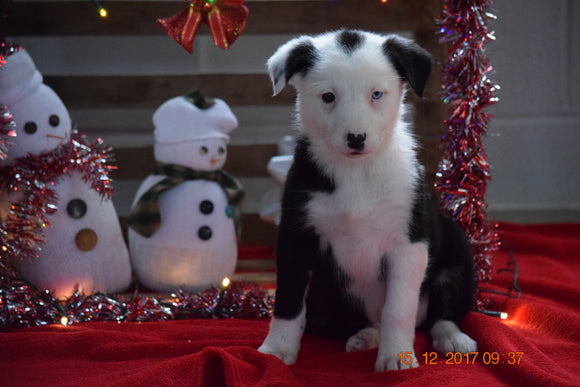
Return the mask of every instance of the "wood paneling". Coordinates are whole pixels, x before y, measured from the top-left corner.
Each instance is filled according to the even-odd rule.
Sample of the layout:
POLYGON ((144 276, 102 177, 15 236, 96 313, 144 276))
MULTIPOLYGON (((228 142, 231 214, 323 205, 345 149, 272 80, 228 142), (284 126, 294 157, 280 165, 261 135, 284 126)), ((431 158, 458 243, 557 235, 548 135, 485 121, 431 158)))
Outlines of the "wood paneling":
MULTIPOLYGON (((270 158, 277 155, 277 146, 274 144, 257 144, 253 145, 232 145, 228 146, 226 163, 223 169, 234 176, 253 177, 265 177, 269 176, 266 167, 270 158)), ((119 168, 112 173, 112 178, 116 180, 121 180, 130 179, 135 180, 144 179, 151 173, 154 161, 153 150, 153 146, 146 146, 142 147, 120 148, 115 149, 115 164, 119 168)))
POLYGON ((285 89, 278 97, 272 99, 272 88, 267 74, 205 74, 199 75, 112 76, 46 76, 43 81, 55 90, 69 109, 88 108, 93 109, 123 107, 128 108, 157 107, 165 101, 178 95, 182 95, 193 90, 203 90, 204 95, 218 96, 228 102, 229 106, 265 105, 291 105, 294 100, 294 92, 289 88, 285 89))
MULTIPOLYGON (((361 28, 378 31, 434 31, 433 17, 438 13, 441 6, 438 0, 391 0, 386 3, 376 0, 341 0, 339 1, 291 1, 245 2, 250 12, 244 33, 255 34, 289 33, 293 34, 316 33, 343 27, 352 28, 361 28)), ((11 2, 8 9, 7 36, 50 35, 71 35, 132 34, 141 35, 166 33, 155 23, 156 19, 170 16, 184 9, 186 5, 183 1, 171 2, 138 2, 100 1, 110 14, 107 18, 99 18, 91 1, 73 2, 45 1, 19 2, 11 2)), ((206 33, 207 29, 203 26, 200 33, 206 33)))
MULTIPOLYGON (((44 76, 44 82, 54 89, 69 109, 89 108, 93 109, 116 108, 122 106, 126 108, 146 108, 157 107, 165 101, 178 95, 182 95, 193 90, 203 90, 205 95, 218 96, 228 102, 229 106, 254 106, 261 105, 268 106, 293 105, 295 98, 295 93, 292 87, 285 88, 280 94, 273 98, 270 80, 266 74, 202 74, 194 75, 121 76, 44 76)), ((410 103, 439 102, 439 71, 435 68, 427 86, 423 100, 418 98, 410 91, 409 98, 410 103)))

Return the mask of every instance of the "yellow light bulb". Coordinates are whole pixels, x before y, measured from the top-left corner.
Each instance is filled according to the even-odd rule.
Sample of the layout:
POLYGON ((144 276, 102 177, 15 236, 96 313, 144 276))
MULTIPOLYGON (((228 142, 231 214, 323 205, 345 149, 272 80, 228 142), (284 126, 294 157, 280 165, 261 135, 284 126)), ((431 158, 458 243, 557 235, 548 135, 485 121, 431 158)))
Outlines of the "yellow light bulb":
POLYGON ((63 326, 67 326, 68 325, 68 321, 69 321, 67 316, 62 316, 60 320, 60 322, 63 326))
POLYGON ((501 312, 500 317, 503 321, 504 320, 508 318, 508 314, 505 312, 501 312))
POLYGON ((223 279, 222 284, 222 285, 224 288, 229 286, 230 282, 230 279, 226 277, 226 278, 223 279))
POLYGON ((100 7, 99 12, 100 16, 104 18, 107 17, 108 14, 106 10, 107 9, 101 8, 100 7))

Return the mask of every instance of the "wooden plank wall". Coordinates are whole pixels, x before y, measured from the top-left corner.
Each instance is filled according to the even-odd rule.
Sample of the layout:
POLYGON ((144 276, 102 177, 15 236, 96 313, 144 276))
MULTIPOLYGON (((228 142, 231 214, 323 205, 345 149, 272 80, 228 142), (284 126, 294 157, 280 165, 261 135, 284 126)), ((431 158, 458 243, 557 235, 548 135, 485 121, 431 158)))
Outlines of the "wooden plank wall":
MULTIPOLYGON (((446 55, 437 41, 435 19, 442 5, 436 0, 390 0, 385 3, 379 0, 303 1, 246 1, 250 14, 245 30, 229 51, 223 51, 212 44, 206 28, 202 27, 195 41, 193 55, 188 54, 155 23, 156 18, 171 16, 187 5, 182 1, 101 1, 110 14, 106 19, 100 18, 90 0, 66 1, 14 1, 9 4, 6 31, 9 40, 20 43, 29 51, 47 83, 60 95, 80 129, 92 137, 99 136, 116 148, 118 168, 114 201, 120 215, 126 215, 138 184, 149 172, 153 161, 151 116, 156 108, 165 100, 198 88, 207 95, 224 99, 232 108, 241 125, 233 132, 225 169, 241 179, 247 191, 242 245, 274 244, 275 228, 261 221, 257 215, 262 195, 275 185, 266 172, 267 160, 277 153, 277 141, 284 135, 291 134, 292 109, 294 93, 289 87, 279 96, 273 98, 269 79, 265 73, 265 62, 278 45, 299 34, 313 34, 344 27, 384 32, 398 32, 414 38, 440 61, 446 55)), ((434 173, 440 154, 438 143, 443 130, 444 109, 438 95, 440 87, 440 70, 435 70, 423 100, 410 96, 417 133, 423 146, 421 156, 430 175, 434 173)))

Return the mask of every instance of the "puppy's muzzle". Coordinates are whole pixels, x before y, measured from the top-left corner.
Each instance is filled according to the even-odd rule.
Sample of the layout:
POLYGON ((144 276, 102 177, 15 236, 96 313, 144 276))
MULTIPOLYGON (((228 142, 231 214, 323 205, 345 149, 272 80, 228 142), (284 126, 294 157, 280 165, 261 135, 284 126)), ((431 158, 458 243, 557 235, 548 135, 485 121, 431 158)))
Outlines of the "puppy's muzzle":
POLYGON ((362 152, 364 149, 365 145, 364 143, 366 139, 366 133, 360 134, 358 134, 348 133, 346 138, 347 144, 348 147, 353 150, 358 152, 362 152))

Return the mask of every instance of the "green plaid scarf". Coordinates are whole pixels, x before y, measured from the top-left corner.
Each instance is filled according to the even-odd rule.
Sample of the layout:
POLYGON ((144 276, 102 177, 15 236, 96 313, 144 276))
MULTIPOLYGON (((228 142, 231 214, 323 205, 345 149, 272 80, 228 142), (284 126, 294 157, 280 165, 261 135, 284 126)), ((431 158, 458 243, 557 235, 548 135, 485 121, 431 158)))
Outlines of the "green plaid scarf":
POLYGON ((186 181, 200 179, 214 181, 220 185, 225 192, 228 199, 228 203, 231 207, 233 211, 233 218, 237 236, 239 241, 241 226, 241 203, 244 197, 244 192, 240 183, 232 176, 222 170, 208 171, 201 171, 178 165, 156 162, 154 166, 153 173, 157 175, 165 175, 167 177, 154 185, 143 194, 135 205, 126 221, 127 226, 131 228, 142 236, 149 237, 158 229, 161 223, 158 200, 160 195, 164 192, 186 181))

